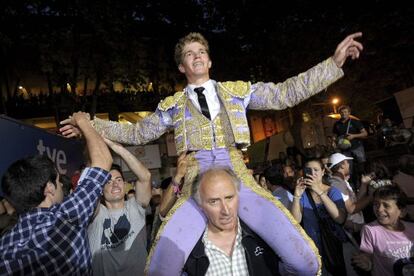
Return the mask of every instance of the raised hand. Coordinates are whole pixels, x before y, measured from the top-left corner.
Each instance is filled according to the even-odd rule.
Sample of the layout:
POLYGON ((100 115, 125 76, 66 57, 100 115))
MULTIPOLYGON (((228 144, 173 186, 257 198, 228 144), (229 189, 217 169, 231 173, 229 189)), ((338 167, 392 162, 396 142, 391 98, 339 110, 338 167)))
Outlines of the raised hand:
POLYGON ((347 36, 341 43, 339 43, 337 47, 333 56, 333 60, 340 69, 343 66, 347 58, 350 57, 354 60, 355 59, 359 58, 360 54, 360 53, 363 49, 363 45, 359 42, 354 39, 362 36, 362 32, 358 32, 347 36))
POLYGON ((77 126, 77 120, 82 119, 90 120, 90 116, 88 113, 82 112, 75 112, 77 113, 73 113, 73 115, 68 117, 68 118, 60 122, 60 124, 64 126, 59 129, 60 133, 67 138, 78 137, 82 136, 81 135, 81 131, 77 126))
POLYGON ((174 181, 176 181, 176 183, 179 183, 185 175, 187 170, 187 156, 186 152, 183 152, 179 157, 177 163, 177 169, 176 174, 174 177, 174 181))
POLYGON ((294 192, 294 196, 299 197, 301 197, 304 192, 306 188, 305 182, 303 177, 301 177, 297 179, 295 188, 294 192))

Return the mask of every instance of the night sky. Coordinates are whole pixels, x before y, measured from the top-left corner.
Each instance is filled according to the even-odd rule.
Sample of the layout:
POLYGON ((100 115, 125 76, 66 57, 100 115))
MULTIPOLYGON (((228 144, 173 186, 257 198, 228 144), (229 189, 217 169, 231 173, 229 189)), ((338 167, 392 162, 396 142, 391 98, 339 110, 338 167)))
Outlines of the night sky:
POLYGON ((118 80, 131 84, 151 80, 156 87, 163 87, 162 96, 173 93, 173 87, 185 80, 178 74, 173 59, 173 48, 178 39, 190 31, 199 31, 209 39, 213 63, 212 78, 218 80, 282 81, 287 78, 305 70, 333 54, 336 46, 346 35, 360 30, 365 34, 361 40, 365 48, 360 60, 347 63, 344 69, 346 77, 329 88, 328 96, 339 96, 347 103, 362 108, 387 97, 393 93, 414 85, 414 10, 404 1, 329 1, 255 1, 251 0, 237 1, 204 1, 200 0, 172 1, 69 1, 65 3, 50 1, 1 1, 4 8, 0 9, 0 36, 2 68, 0 81, 3 95, 12 95, 14 86, 31 72, 49 77, 55 87, 81 80, 88 76, 92 79, 99 75, 103 84, 118 80))

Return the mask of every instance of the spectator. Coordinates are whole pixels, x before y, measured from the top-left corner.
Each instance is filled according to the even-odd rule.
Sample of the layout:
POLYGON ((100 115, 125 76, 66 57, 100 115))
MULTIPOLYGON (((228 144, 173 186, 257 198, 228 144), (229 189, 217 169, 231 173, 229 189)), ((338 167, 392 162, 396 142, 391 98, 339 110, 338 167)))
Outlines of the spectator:
MULTIPOLYGON (((346 238, 341 226, 345 222, 346 214, 345 205, 340 192, 337 188, 328 186, 321 181, 324 174, 324 169, 323 165, 319 159, 311 159, 305 163, 305 169, 309 170, 309 173, 298 179, 294 193, 291 211, 293 216, 303 227, 307 233, 316 244, 322 257, 322 275, 328 275, 326 269, 323 264, 326 260, 327 256, 330 252, 324 252, 321 245, 320 231, 317 217, 314 212, 316 211, 321 218, 327 218, 331 228, 340 240, 345 241, 346 238), (312 198, 315 203, 317 210, 314 211, 311 203, 312 198), (305 189, 308 191, 305 194, 305 189), (309 196, 313 197, 310 199, 309 196)), ((328 271, 335 275, 345 274, 345 263, 342 268, 338 268, 338 271, 328 271)))
POLYGON ((364 162, 366 162, 365 150, 361 139, 367 137, 367 132, 362 124, 359 120, 351 119, 351 109, 348 105, 343 105, 338 108, 341 118, 334 124, 333 128, 333 132, 336 137, 338 147, 344 155, 354 158, 354 164, 352 161, 351 166, 352 184, 356 187, 358 187, 358 177, 363 170, 364 162))
POLYGON ((259 237, 239 218, 238 214, 240 182, 232 171, 228 169, 210 169, 205 172, 193 186, 193 197, 206 215, 207 219, 207 226, 204 232, 196 244, 185 264, 183 272, 187 275, 279 275, 279 259, 269 246, 259 237))
POLYGON ((361 229, 364 223, 363 215, 361 211, 369 204, 372 199, 368 192, 368 186, 369 182, 364 177, 357 197, 348 181, 350 172, 350 165, 348 161, 352 159, 352 157, 347 157, 340 153, 334 153, 329 159, 329 166, 332 171, 332 176, 329 180, 329 184, 334 187, 335 187, 341 191, 342 197, 345 203, 346 210, 349 215, 344 225, 345 229, 351 233, 358 233, 361 229))
POLYGON ((292 166, 288 165, 284 165, 282 168, 283 172, 283 176, 284 178, 293 177, 295 176, 295 171, 292 166))
POLYGON ((89 239, 92 255, 93 274, 101 276, 106 275, 142 275, 144 270, 147 254, 146 248, 147 238, 145 224, 145 209, 148 205, 151 198, 151 175, 147 168, 140 162, 136 158, 133 154, 121 145, 104 138, 105 141, 112 150, 121 157, 138 179, 135 183, 135 197, 125 201, 125 183, 121 168, 117 165, 112 165, 110 172, 112 179, 105 184, 103 192, 103 198, 104 204, 100 204, 96 216, 88 228, 89 239))
POLYGON ((84 171, 75 192, 64 200, 60 176, 53 162, 45 156, 28 157, 17 161, 10 166, 4 175, 2 181, 2 189, 6 198, 13 206, 20 215, 17 225, 2 237, 0 241, 0 275, 88 275, 91 271, 91 256, 87 240, 86 227, 92 216, 94 208, 104 185, 109 179, 108 170, 112 161, 111 154, 101 137, 92 127, 89 121, 89 116, 81 111, 73 114, 69 120, 73 124, 80 128, 86 140, 92 166, 84 171))
POLYGON ((344 227, 345 232, 348 237, 348 242, 343 244, 343 251, 347 275, 357 275, 352 266, 351 259, 354 252, 358 251, 359 237, 359 233, 364 223, 364 219, 362 211, 371 201, 371 197, 368 193, 368 182, 363 180, 357 197, 347 179, 349 179, 350 167, 348 160, 352 159, 352 157, 347 157, 340 153, 336 153, 330 156, 328 163, 332 171, 332 175, 329 179, 329 184, 341 191, 342 197, 345 203, 345 208, 348 214, 344 227))
MULTIPOLYGON (((396 185, 389 185, 378 188, 373 194, 374 208, 374 212, 377 219, 363 227, 361 243, 360 247, 361 253, 354 256, 353 260, 354 264, 364 270, 369 271, 375 276, 385 276, 402 275, 402 264, 407 263, 414 264, 410 259, 412 256, 412 248, 414 241, 414 223, 401 220, 406 204, 406 196, 396 185)), ((404 275, 412 275, 412 272, 404 275)))
POLYGON ((268 186, 268 188, 275 197, 276 197, 289 211, 293 200, 293 196, 285 186, 284 183, 284 178, 275 168, 271 167, 265 170, 265 172, 266 182, 268 186))

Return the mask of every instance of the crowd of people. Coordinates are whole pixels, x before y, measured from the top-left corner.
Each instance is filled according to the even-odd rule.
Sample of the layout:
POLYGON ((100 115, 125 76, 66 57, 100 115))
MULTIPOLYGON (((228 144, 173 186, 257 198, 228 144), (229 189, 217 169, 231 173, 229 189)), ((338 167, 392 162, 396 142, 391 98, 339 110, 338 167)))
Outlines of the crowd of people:
POLYGON ((280 167, 277 162, 263 171, 257 184, 263 187, 263 182, 266 183, 264 187, 282 202, 283 204, 301 224, 310 237, 314 240, 322 256, 323 261, 328 262, 329 254, 337 254, 333 252, 324 252, 325 247, 321 243, 321 236, 324 232, 319 229, 318 215, 322 219, 336 237, 341 245, 342 257, 342 267, 336 267, 332 273, 336 275, 364 275, 363 271, 371 271, 373 275, 411 275, 402 273, 403 265, 412 264, 412 242, 414 237, 410 232, 414 230, 412 206, 414 195, 413 185, 414 175, 414 154, 406 154, 395 160, 398 164, 398 169, 394 174, 379 160, 369 160, 365 162, 363 171, 356 176, 360 179, 357 188, 351 181, 351 163, 353 159, 339 152, 332 152, 325 163, 323 159, 310 156, 306 157, 303 167, 298 167, 288 160, 280 167), (377 232, 371 234, 373 224, 377 232))
MULTIPOLYGON (((256 183, 252 173, 245 166, 240 148, 251 144, 245 109, 283 109, 297 104, 324 89, 343 75, 342 67, 348 58, 357 59, 363 47, 357 40, 362 33, 351 34, 338 44, 333 56, 305 72, 282 83, 216 82, 209 78, 211 63, 208 43, 200 33, 190 33, 178 42, 175 49, 175 57, 179 71, 186 76, 188 83, 186 88, 161 102, 154 113, 134 125, 102 120, 81 112, 74 113, 62 122, 61 134, 67 138, 78 137, 85 139, 90 161, 77 178, 76 186, 69 194, 71 178, 59 175, 52 161, 43 156, 26 157, 12 164, 2 178, 3 205, 7 217, 17 213, 15 221, 10 220, 0 239, 0 274, 49 275, 314 275, 350 275, 367 272, 377 275, 403 274, 410 268, 414 223, 404 219, 407 198, 403 191, 411 195, 410 185, 413 177, 413 159, 410 154, 400 160, 403 168, 393 179, 385 166, 377 162, 361 167, 366 160, 352 147, 317 157, 302 159, 300 168, 282 158, 273 166, 267 167, 256 183), (176 174, 164 183, 162 192, 152 190, 150 173, 137 158, 124 148, 121 144, 144 144, 157 138, 173 128, 178 155, 176 174), (137 178, 133 185, 133 192, 127 191, 121 168, 113 165, 110 149, 122 158, 137 178), (153 221, 146 220, 146 210, 153 210, 153 221), (358 166, 350 164, 355 160, 358 166)), ((350 111, 349 107, 343 114, 336 134, 352 142, 364 136, 364 129, 346 116, 350 111)))

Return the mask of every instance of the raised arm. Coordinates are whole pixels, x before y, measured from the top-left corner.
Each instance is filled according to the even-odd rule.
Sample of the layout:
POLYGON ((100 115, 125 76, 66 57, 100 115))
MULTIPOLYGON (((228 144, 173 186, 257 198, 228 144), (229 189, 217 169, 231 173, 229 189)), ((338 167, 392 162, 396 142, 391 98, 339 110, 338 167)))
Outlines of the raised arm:
POLYGON ((92 167, 96 167, 101 168, 108 171, 112 164, 112 157, 110 152, 103 139, 95 130, 92 126, 89 119, 89 114, 82 112, 75 113, 62 123, 71 124, 79 129, 82 133, 86 141, 88 151, 92 167))
POLYGON ((135 182, 135 191, 136 191, 135 195, 136 201, 144 207, 147 207, 151 199, 152 194, 151 193, 151 173, 133 154, 120 144, 112 141, 108 139, 104 138, 105 143, 126 162, 127 165, 131 170, 139 179, 135 182))
POLYGON ((302 215, 303 209, 300 203, 300 200, 306 188, 303 177, 299 177, 301 178, 297 179, 296 184, 294 191, 293 198, 293 202, 290 210, 293 216, 299 224, 302 220, 302 215))
POLYGON ((176 173, 166 191, 163 191, 160 206, 160 212, 159 212, 162 217, 165 217, 169 211, 175 203, 179 194, 180 189, 183 183, 182 182, 187 170, 187 156, 185 151, 179 157, 177 163, 177 169, 176 173))
POLYGON ((92 168, 86 168, 80 179, 77 187, 73 193, 60 205, 61 212, 67 213, 73 223, 76 223, 84 226, 88 224, 92 216, 97 202, 102 192, 102 188, 110 179, 109 170, 112 164, 112 157, 110 152, 102 137, 95 131, 90 122, 88 114, 83 112, 77 112, 63 122, 77 127, 85 138, 92 168))
POLYGON ((263 110, 274 109, 279 110, 294 106, 323 90, 343 76, 343 72, 341 68, 349 56, 353 59, 358 59, 363 45, 354 39, 362 36, 362 33, 355 33, 346 37, 337 47, 333 56, 315 66, 303 73, 279 83, 265 83, 261 82, 253 84, 251 87, 250 99, 244 104, 248 104, 248 109, 263 110))
MULTIPOLYGON (((171 126, 171 118, 167 112, 163 112, 158 109, 155 112, 134 124, 129 124, 104 120, 96 118, 90 122, 96 130, 110 140, 125 144, 129 144, 140 145, 145 144, 158 138, 171 126)), ((75 125, 71 124, 68 119, 61 122, 61 123, 66 125, 59 129, 62 135, 69 138, 74 137, 79 137, 81 136, 79 128, 75 125)))

